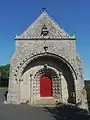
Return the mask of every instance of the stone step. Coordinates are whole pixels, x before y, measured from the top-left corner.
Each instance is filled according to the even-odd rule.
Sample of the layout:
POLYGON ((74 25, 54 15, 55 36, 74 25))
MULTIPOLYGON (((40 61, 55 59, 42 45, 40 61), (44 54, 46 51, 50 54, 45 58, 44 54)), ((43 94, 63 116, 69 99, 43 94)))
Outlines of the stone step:
POLYGON ((46 105, 55 105, 56 104, 56 100, 52 99, 47 99, 49 100, 45 99, 40 99, 42 100, 35 100, 35 104, 39 105, 37 104, 46 105))

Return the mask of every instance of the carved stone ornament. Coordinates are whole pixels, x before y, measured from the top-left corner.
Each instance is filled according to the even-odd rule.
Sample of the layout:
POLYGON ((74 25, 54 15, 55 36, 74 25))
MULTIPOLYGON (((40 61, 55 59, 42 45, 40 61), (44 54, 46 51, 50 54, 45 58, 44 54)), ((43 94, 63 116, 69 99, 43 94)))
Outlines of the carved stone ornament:
POLYGON ((44 25, 42 28, 41 32, 41 36, 47 36, 49 32, 45 24, 44 25))

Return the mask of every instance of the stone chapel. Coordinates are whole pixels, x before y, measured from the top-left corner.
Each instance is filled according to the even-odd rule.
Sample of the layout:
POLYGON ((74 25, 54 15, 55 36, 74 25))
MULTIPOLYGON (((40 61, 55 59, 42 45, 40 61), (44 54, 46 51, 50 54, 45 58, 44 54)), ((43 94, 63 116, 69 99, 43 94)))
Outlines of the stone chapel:
POLYGON ((58 102, 62 104, 75 104, 80 103, 79 106, 80 107, 84 109, 88 109, 87 103, 87 99, 86 92, 84 84, 84 79, 82 65, 81 59, 76 51, 76 39, 75 35, 71 36, 60 27, 45 11, 35 20, 35 22, 30 25, 21 35, 17 36, 16 37, 16 47, 15 52, 11 60, 9 83, 7 99, 7 103, 17 104, 26 103, 30 104, 31 105, 39 105, 50 104, 54 105, 58 102))

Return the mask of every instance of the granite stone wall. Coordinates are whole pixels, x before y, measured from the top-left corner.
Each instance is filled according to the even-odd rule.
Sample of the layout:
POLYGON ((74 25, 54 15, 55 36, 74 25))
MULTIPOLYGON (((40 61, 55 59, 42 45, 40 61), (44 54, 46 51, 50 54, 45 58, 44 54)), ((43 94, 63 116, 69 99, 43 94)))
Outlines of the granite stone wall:
MULTIPOLYGON (((28 99, 31 97, 32 99, 32 94, 30 97, 30 90, 33 90, 33 86, 31 86, 30 79, 30 71, 29 74, 27 70, 31 70, 33 66, 33 65, 37 67, 36 70, 38 69, 37 65, 42 64, 40 63, 41 62, 37 63, 38 59, 41 59, 41 57, 44 57, 45 59, 43 63, 42 61, 41 60, 43 66, 46 64, 43 64, 47 62, 44 62, 47 61, 48 65, 54 69, 57 69, 59 73, 62 72, 64 77, 68 78, 68 81, 66 86, 64 86, 66 89, 67 85, 71 86, 71 89, 74 88, 74 95, 72 96, 75 96, 76 104, 79 104, 79 107, 83 108, 88 109, 87 104, 87 99, 86 92, 84 84, 84 78, 82 62, 76 50, 76 38, 72 36, 71 38, 63 29, 61 29, 45 12, 41 14, 41 15, 25 32, 16 38, 16 45, 15 52, 11 60, 10 73, 9 82, 9 86, 8 91, 9 89, 8 97, 7 101, 8 103, 19 104, 22 102, 26 102, 25 98, 24 100, 22 99, 26 97, 25 96, 25 94, 21 95, 21 91, 23 93, 27 92, 28 90, 28 95, 26 96, 29 96, 27 100, 30 102, 32 102, 28 99), (32 66, 30 69, 28 69, 28 67, 26 66, 32 66), (27 78, 23 78, 24 76, 28 76, 29 77, 27 78), (31 87, 27 87, 29 83, 31 87), (43 36, 40 36, 43 31, 43 36), (27 74, 29 75, 25 75, 23 74, 27 74), (25 91, 24 91, 24 89, 27 90, 25 91), (35 65, 33 64, 34 62, 35 64, 35 65), (43 30, 42 28, 43 26, 43 30), (53 62, 52 60, 53 58, 53 62)), ((65 88, 65 92, 63 88, 63 94, 67 93, 65 88)), ((62 87, 61 83, 63 84, 61 81, 60 83, 61 87, 62 87)), ((61 98, 63 98, 68 99, 64 97, 61 98)), ((33 97, 33 99, 37 99, 35 98, 33 97)), ((68 96, 68 94, 65 95, 68 96)))

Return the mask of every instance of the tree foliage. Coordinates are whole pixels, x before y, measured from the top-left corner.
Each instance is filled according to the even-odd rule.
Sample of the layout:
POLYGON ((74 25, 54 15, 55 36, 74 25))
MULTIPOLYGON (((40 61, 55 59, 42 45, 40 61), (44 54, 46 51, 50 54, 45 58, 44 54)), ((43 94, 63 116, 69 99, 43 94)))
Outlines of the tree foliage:
POLYGON ((5 65, 0 66, 0 86, 4 86, 4 87, 8 86, 9 74, 10 64, 6 64, 8 65, 3 66, 5 65))
POLYGON ((87 96, 89 109, 90 112, 90 80, 86 80, 88 81, 85 81, 85 85, 87 93, 87 96))

